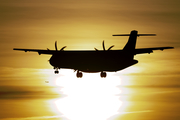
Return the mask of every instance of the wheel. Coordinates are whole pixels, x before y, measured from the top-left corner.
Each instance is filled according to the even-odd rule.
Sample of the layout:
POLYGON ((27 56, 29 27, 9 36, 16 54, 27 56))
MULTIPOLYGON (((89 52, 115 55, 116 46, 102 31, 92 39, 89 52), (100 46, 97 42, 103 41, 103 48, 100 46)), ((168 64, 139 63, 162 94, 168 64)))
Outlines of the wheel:
POLYGON ((57 70, 56 69, 55 74, 58 74, 60 72, 57 70))
POLYGON ((107 76, 106 72, 101 72, 100 75, 103 79, 104 78, 107 76))
POLYGON ((105 79, 107 75, 105 71, 103 74, 104 74, 103 76, 105 79))
POLYGON ((76 75, 78 79, 79 78, 82 78, 83 75, 81 71, 80 73, 79 70, 76 75))

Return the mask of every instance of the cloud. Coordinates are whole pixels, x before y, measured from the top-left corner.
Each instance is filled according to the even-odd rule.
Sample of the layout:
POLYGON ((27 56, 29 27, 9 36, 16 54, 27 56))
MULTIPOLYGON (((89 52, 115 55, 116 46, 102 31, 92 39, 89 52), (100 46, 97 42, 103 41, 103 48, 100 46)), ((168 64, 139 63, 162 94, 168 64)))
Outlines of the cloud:
MULTIPOLYGON (((51 98, 55 98, 60 97, 60 93, 58 93, 54 91, 53 92, 54 87, 43 86, 39 86, 35 87, 36 86, 0 86, 0 99, 38 99, 51 98)), ((57 89, 61 89, 60 87, 57 89)))
POLYGON ((32 117, 18 118, 3 118, 0 120, 38 120, 36 119, 41 120, 61 120, 62 116, 42 116, 38 117, 32 117))
POLYGON ((1 67, 0 72, 0 78, 1 86, 5 85, 6 87, 7 85, 14 86, 46 86, 50 84, 46 84, 45 81, 50 81, 48 80, 54 81, 55 78, 59 76, 55 76, 54 73, 53 69, 42 69, 26 68, 19 68, 5 67, 1 67))

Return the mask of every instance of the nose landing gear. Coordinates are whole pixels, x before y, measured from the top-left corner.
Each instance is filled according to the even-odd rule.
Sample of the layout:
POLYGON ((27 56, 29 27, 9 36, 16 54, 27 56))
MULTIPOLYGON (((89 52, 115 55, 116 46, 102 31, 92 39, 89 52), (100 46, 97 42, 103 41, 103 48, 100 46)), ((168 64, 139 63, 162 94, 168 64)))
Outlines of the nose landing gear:
POLYGON ((58 69, 60 69, 58 67, 54 67, 55 70, 54 73, 57 74, 59 73, 58 69))
POLYGON ((58 74, 60 72, 57 70, 53 72, 56 74, 58 74))

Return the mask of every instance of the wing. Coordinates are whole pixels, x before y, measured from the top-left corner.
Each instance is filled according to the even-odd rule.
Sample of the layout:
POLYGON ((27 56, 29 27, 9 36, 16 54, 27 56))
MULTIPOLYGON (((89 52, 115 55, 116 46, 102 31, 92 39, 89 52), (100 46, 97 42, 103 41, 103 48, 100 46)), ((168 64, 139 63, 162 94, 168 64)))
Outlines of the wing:
POLYGON ((135 49, 135 53, 133 54, 137 55, 135 54, 139 54, 150 53, 148 54, 153 53, 153 50, 162 50, 163 51, 165 49, 174 49, 174 47, 157 47, 153 48, 143 48, 135 49))
POLYGON ((56 50, 52 50, 46 49, 48 50, 35 49, 24 49, 14 48, 13 50, 25 51, 25 52, 29 51, 27 52, 38 52, 39 56, 41 54, 50 54, 51 55, 57 52, 56 50))

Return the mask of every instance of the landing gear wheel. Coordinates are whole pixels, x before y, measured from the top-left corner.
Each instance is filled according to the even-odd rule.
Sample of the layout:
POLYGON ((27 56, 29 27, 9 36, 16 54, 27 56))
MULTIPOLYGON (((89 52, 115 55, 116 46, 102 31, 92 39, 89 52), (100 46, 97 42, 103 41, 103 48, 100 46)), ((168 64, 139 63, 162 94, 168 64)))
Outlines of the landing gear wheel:
POLYGON ((57 74, 59 73, 58 69, 61 69, 57 67, 54 67, 55 70, 54 73, 57 74))
POLYGON ((58 74, 60 72, 57 70, 53 73, 58 74))
POLYGON ((107 76, 106 72, 101 72, 100 75, 103 79, 104 78, 107 76))
POLYGON ((83 75, 82 72, 77 71, 77 75, 76 73, 77 78, 82 78, 83 75))

